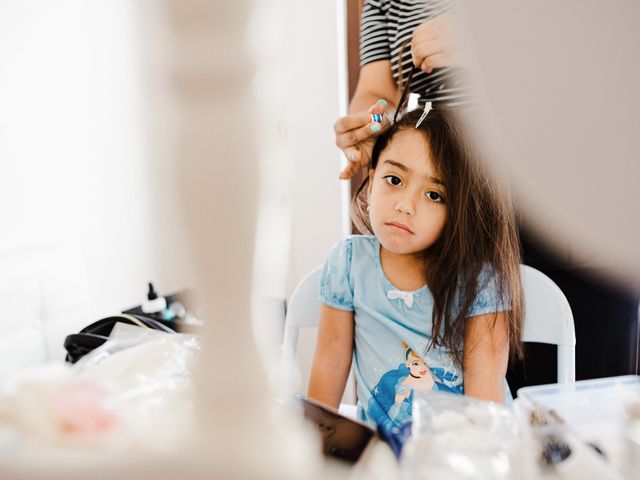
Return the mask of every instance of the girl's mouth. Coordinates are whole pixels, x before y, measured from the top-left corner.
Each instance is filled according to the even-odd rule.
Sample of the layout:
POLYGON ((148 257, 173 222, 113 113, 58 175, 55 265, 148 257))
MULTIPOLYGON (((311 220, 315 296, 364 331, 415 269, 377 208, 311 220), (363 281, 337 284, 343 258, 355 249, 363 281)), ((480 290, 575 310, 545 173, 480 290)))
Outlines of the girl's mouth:
POLYGON ((385 225, 393 227, 398 230, 402 231, 408 234, 413 235, 413 231, 406 226, 402 224, 395 222, 389 222, 385 225))

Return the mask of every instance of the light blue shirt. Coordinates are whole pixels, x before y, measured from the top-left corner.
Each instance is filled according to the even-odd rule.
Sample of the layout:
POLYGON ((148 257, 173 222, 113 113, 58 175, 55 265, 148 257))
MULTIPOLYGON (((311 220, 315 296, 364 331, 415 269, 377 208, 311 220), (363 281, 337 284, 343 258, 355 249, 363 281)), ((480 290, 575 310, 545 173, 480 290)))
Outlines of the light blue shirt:
MULTIPOLYGON (((380 244, 375 236, 352 235, 337 243, 330 252, 323 267, 320 289, 320 301, 333 308, 355 312, 355 341, 353 359, 357 388, 358 419, 383 430, 389 430, 407 423, 411 417, 411 402, 414 389, 435 389, 463 394, 463 374, 452 353, 442 347, 427 349, 432 336, 432 316, 434 299, 427 285, 415 291, 403 292, 394 287, 384 274, 380 260, 380 244)), ((468 314, 473 316, 506 310, 504 303, 498 297, 496 286, 490 268, 485 268, 479 279, 479 292, 468 314)))

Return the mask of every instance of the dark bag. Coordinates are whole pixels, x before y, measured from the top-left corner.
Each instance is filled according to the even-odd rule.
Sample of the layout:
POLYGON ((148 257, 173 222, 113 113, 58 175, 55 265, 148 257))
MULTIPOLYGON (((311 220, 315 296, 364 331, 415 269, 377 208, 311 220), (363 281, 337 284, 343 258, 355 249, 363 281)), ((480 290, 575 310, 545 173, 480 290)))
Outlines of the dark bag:
POLYGON ((82 357, 103 344, 107 341, 116 323, 122 323, 140 326, 169 333, 175 333, 175 331, 156 320, 140 315, 123 314, 104 318, 93 323, 84 328, 78 333, 68 335, 63 343, 67 353, 65 361, 75 363, 82 357))

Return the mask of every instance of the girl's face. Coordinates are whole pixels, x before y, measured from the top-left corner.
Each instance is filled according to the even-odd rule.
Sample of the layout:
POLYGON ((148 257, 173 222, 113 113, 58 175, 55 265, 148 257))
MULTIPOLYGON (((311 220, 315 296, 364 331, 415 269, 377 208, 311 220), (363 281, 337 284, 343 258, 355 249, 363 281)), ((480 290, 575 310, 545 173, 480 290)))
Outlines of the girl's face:
POLYGON ((370 173, 369 200, 369 215, 373 232, 386 250, 396 254, 414 254, 422 251, 433 245, 442 233, 446 218, 446 195, 443 179, 439 177, 434 167, 428 142, 423 133, 408 127, 396 133, 378 159, 377 168, 370 173))

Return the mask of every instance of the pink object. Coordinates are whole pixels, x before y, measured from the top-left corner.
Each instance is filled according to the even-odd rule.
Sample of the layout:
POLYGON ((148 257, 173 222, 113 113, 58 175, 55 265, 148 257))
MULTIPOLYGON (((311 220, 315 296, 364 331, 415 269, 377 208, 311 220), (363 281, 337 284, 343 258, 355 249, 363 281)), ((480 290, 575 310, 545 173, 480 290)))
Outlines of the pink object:
POLYGON ((106 405, 107 391, 100 387, 88 381, 77 381, 62 386, 53 393, 52 402, 53 413, 62 430, 71 433, 80 433, 103 432, 114 426, 117 422, 117 417, 114 411, 106 405))

